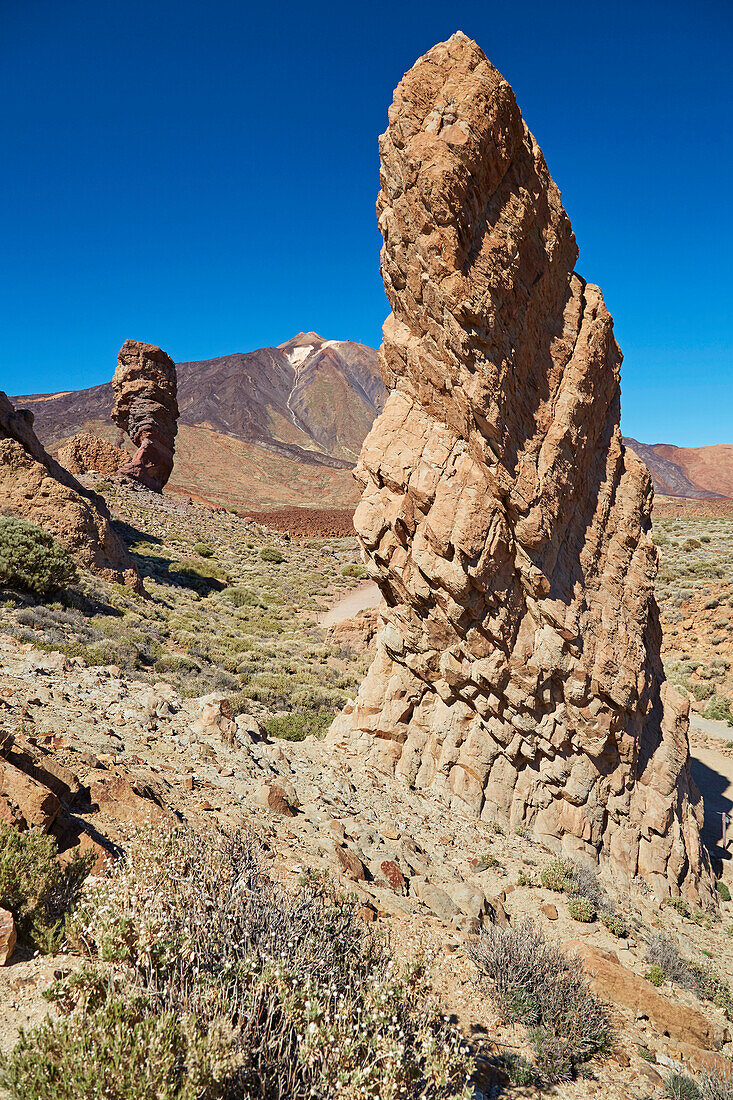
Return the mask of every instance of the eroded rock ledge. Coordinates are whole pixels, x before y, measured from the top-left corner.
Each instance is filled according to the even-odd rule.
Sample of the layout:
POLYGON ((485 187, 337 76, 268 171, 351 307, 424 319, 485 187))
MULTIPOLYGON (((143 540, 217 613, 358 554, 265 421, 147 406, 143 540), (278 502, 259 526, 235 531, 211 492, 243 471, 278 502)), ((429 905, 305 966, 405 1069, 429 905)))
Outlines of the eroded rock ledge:
POLYGON ((658 563, 650 525, 652 490, 647 468, 622 446, 619 428, 621 356, 600 290, 574 272, 578 250, 558 189, 505 81, 474 42, 459 33, 421 58, 397 88, 381 142, 381 188, 378 204, 384 284, 393 311, 384 326, 381 369, 392 394, 365 443, 356 473, 365 490, 354 521, 370 570, 387 600, 376 656, 355 701, 333 723, 330 741, 444 800, 453 810, 524 826, 546 844, 577 858, 600 861, 624 881, 640 875, 660 894, 680 892, 693 899, 710 897, 710 866, 699 836, 703 805, 688 772, 687 705, 664 681, 654 583, 658 563))

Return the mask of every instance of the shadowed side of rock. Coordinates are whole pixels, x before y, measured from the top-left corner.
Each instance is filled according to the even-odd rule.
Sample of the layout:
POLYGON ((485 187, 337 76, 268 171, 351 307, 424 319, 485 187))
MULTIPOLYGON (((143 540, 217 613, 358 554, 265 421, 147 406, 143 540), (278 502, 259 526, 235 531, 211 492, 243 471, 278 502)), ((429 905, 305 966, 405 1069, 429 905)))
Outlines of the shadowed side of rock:
POLYGON ((645 466, 623 447, 619 429, 621 356, 600 290, 575 273, 578 248, 558 191, 507 83, 475 44, 460 32, 422 57, 399 84, 380 145, 382 187, 378 202, 384 284, 393 311, 384 326, 381 367, 391 396, 365 443, 356 472, 364 492, 354 520, 369 569, 386 598, 376 657, 358 694, 332 726, 330 741, 439 798, 455 811, 523 826, 549 846, 592 864, 599 860, 623 881, 641 875, 660 896, 670 891, 706 901, 712 897, 709 861, 700 841, 701 799, 690 778, 686 704, 664 683, 654 585, 658 561, 651 535, 652 486, 645 466))
POLYGON ((119 352, 118 365, 113 378, 114 400, 112 419, 121 430, 127 433, 137 449, 134 455, 120 467, 119 473, 141 483, 151 490, 160 492, 168 481, 173 468, 175 440, 179 410, 177 400, 177 377, 175 364, 166 353, 156 346, 127 339, 119 352))
POLYGON ((33 414, 25 410, 15 410, 6 395, 0 391, 0 510, 26 519, 54 536, 81 566, 109 580, 126 585, 142 593, 143 585, 129 552, 112 527, 109 512, 103 498, 85 488, 65 469, 44 450, 33 429, 33 414))

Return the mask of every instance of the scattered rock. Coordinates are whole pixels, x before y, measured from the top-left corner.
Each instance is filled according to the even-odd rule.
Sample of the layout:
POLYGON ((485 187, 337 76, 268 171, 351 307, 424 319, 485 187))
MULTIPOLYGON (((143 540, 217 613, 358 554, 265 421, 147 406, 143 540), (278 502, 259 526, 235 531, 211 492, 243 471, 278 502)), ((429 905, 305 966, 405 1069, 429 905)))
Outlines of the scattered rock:
POLYGON ((369 877, 367 869, 363 861, 349 846, 345 845, 334 844, 332 850, 340 867, 351 880, 356 881, 366 881, 369 877))
POLYGON ((415 876, 410 883, 411 892, 429 909, 441 920, 448 922, 461 915, 459 908, 445 890, 429 882, 421 876, 415 876))
POLYGON ((558 919, 558 911, 556 906, 552 903, 546 903, 540 906, 540 911, 548 920, 554 921, 558 919))
POLYGON ((380 865, 380 870, 389 886, 395 893, 402 894, 407 894, 407 882, 402 872, 397 864, 392 860, 383 860, 380 865))
POLYGON ((265 808, 276 814, 287 817, 295 817, 297 813, 297 808, 288 796, 282 783, 265 783, 258 792, 258 802, 265 808))

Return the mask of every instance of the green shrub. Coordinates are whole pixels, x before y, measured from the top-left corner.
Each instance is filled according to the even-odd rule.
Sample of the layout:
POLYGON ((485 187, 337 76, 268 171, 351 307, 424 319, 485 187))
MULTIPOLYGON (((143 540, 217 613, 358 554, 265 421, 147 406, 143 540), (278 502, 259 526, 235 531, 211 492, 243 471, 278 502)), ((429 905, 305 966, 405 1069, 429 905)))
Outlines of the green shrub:
POLYGON ((9 910, 16 920, 20 937, 44 953, 53 953, 61 944, 63 920, 78 896, 83 882, 95 858, 92 853, 74 856, 63 868, 57 858, 56 840, 35 828, 23 831, 0 824, 0 907, 9 910))
POLYGON ((360 579, 367 576, 367 570, 363 565, 353 564, 343 565, 340 571, 342 576, 360 579))
POLYGON ((281 715, 272 716, 265 720, 264 725, 266 733, 270 736, 292 741, 300 741, 310 735, 322 737, 334 719, 334 711, 324 708, 316 710, 301 710, 281 715))
POLYGON ((200 556, 206 558, 211 558, 213 555, 213 549, 208 543, 202 542, 196 542, 193 547, 194 552, 200 556))
POLYGON ((262 561, 276 564, 280 564, 285 561, 285 557, 279 549, 267 546, 260 549, 259 556, 262 561))
POLYGON ((722 901, 727 902, 731 900, 731 895, 729 887, 722 881, 718 880, 716 883, 716 889, 722 901))
POLYGON ((715 685, 710 682, 699 682, 692 684, 692 691, 694 696, 697 701, 702 701, 709 698, 715 694, 715 685))
POLYGON ((619 938, 625 938, 628 934, 628 927, 622 919, 615 915, 603 911, 600 916, 601 921, 610 933, 619 938))
POLYGON ((733 726, 733 713, 731 709, 731 701, 727 697, 721 696, 715 696, 702 713, 705 718, 717 721, 726 722, 728 725, 733 726))
POLYGON ((48 1021, 21 1037, 13 1051, 0 1060, 0 1083, 9 1093, 11 1100, 97 1100, 102 1096, 107 1100, 199 1100, 218 1095, 216 1063, 220 1053, 212 1037, 198 1033, 191 1016, 179 1016, 169 1011, 157 1012, 146 998, 123 999, 114 995, 96 1011, 79 1014, 61 1021, 48 1021))
POLYGON ((558 892, 564 892, 569 890, 574 886, 573 867, 572 861, 561 857, 550 862, 542 871, 540 875, 541 884, 546 888, 558 892))
POLYGON ((575 920, 584 923, 588 923, 594 921, 597 915, 595 908, 592 903, 588 898, 579 895, 575 895, 568 898, 568 911, 570 916, 575 920))
POLYGON ((656 963, 653 963, 645 975, 646 980, 656 987, 659 987, 663 985, 665 980, 665 975, 664 971, 660 965, 656 963))
POLYGON ((0 586, 21 588, 39 596, 44 597, 73 583, 77 577, 77 570, 67 551, 49 534, 27 521, 12 516, 0 516, 0 586))

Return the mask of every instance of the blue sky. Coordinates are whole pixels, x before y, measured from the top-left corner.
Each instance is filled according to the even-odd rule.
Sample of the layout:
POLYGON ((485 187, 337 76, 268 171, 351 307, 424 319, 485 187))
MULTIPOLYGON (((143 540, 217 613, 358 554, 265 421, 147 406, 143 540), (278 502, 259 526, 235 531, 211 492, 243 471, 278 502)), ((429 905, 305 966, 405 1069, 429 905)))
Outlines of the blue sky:
POLYGON ((0 229, 4 254, 0 320, 3 331, 0 388, 17 393, 77 388, 111 378, 118 348, 127 336, 159 344, 180 362, 281 342, 301 329, 377 345, 387 306, 378 272, 379 237, 373 212, 378 182, 377 144, 394 86, 418 56, 459 28, 474 37, 510 82, 560 188, 580 246, 579 272, 602 287, 623 352, 623 428, 638 439, 691 445, 733 441, 732 89, 733 7, 729 0, 607 0, 432 2, 256 5, 228 0, 1 0, 0 140, 6 166, 0 177, 0 229))

